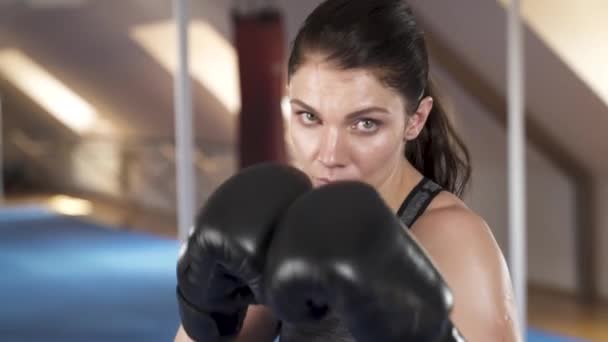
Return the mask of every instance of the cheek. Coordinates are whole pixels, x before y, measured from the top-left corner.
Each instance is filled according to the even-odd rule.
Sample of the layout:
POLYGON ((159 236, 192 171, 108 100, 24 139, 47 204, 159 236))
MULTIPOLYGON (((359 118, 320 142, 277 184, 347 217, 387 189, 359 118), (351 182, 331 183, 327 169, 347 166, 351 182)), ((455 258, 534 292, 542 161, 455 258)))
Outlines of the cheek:
POLYGON ((319 139, 315 130, 302 128, 297 123, 291 122, 289 129, 289 135, 292 146, 293 157, 300 165, 304 167, 311 163, 314 159, 314 155, 316 150, 319 139))
POLYGON ((353 157, 363 180, 371 184, 376 185, 380 183, 389 175, 395 164, 401 160, 402 156, 402 139, 397 135, 390 132, 383 132, 372 137, 368 137, 355 141, 351 144, 353 153, 353 157))

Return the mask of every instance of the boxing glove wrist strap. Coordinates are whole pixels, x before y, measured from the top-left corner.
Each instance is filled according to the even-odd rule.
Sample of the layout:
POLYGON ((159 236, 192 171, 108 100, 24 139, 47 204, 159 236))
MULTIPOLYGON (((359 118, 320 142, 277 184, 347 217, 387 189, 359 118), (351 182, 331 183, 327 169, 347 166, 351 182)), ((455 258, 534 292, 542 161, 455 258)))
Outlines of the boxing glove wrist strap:
POLYGON ((208 312, 201 311, 189 302, 183 295, 177 286, 177 293, 179 312, 182 325, 184 329, 190 338, 196 341, 206 342, 217 341, 227 342, 232 341, 236 338, 242 326, 242 323, 246 312, 246 308, 237 312, 228 314, 224 313, 208 312))

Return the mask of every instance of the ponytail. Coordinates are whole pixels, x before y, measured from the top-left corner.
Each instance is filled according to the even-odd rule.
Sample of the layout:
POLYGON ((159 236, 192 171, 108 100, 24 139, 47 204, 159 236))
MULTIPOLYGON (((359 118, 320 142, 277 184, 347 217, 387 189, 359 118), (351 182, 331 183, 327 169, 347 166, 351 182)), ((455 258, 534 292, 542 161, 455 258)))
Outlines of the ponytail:
POLYGON ((406 142, 405 157, 419 172, 458 197, 462 197, 470 180, 471 172, 470 157, 469 152, 461 138, 457 134, 444 108, 437 97, 437 92, 433 83, 430 81, 423 97, 429 96, 434 99, 433 107, 422 130, 416 139, 406 142))

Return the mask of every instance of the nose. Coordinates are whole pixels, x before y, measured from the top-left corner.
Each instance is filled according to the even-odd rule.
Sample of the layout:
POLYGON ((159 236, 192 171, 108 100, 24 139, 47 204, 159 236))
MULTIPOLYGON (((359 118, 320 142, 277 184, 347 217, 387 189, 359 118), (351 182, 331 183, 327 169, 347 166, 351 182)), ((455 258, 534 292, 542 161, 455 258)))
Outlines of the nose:
POLYGON ((333 168, 344 167, 346 164, 346 154, 344 138, 338 128, 328 127, 322 136, 319 151, 318 159, 321 164, 328 168, 333 168))

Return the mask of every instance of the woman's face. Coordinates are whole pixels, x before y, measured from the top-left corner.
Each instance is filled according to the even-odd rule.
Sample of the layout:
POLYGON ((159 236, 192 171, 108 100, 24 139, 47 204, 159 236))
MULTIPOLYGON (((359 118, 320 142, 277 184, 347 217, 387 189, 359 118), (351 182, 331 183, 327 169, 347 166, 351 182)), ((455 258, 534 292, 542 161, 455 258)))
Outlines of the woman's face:
POLYGON ((293 157, 298 167, 308 174, 315 186, 338 180, 359 180, 376 187, 383 184, 404 159, 403 155, 404 141, 406 134, 406 121, 405 104, 401 96, 378 81, 373 73, 368 70, 341 70, 324 61, 320 58, 308 58, 306 62, 292 75, 288 89, 291 109, 289 120, 289 135, 291 140, 293 157))

